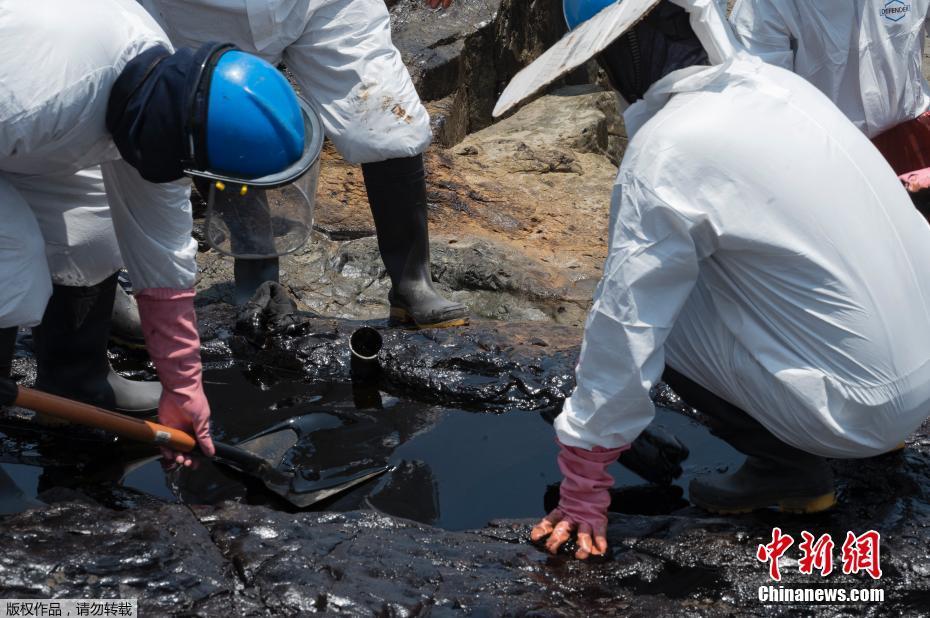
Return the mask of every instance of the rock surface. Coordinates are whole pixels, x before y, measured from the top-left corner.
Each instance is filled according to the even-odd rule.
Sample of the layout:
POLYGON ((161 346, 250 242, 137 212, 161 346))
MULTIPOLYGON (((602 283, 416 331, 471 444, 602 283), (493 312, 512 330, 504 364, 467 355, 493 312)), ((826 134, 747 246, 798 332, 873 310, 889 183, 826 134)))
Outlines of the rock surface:
MULTIPOLYGON (((462 328, 416 331, 377 327, 384 343, 378 354, 380 369, 377 379, 382 390, 413 399, 490 412, 520 409, 531 410, 557 406, 569 393, 574 383, 573 369, 578 357, 579 329, 538 323, 476 322, 462 328)), ((228 341, 237 360, 304 375, 311 380, 350 381, 350 336, 359 326, 358 322, 287 315, 270 316, 267 308, 250 304, 237 317, 237 335, 228 341), (269 328, 270 320, 286 326, 277 329, 269 328)))

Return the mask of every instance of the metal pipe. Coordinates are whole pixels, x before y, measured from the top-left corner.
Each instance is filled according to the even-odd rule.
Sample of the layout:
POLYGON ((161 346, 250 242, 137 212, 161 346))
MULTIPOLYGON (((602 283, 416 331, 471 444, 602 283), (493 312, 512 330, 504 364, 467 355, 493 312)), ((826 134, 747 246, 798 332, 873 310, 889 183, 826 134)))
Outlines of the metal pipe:
POLYGON ((374 378, 380 371, 380 366, 378 355, 383 345, 383 340, 379 332, 372 327, 364 326, 352 333, 349 342, 351 357, 350 369, 353 380, 364 380, 374 378))

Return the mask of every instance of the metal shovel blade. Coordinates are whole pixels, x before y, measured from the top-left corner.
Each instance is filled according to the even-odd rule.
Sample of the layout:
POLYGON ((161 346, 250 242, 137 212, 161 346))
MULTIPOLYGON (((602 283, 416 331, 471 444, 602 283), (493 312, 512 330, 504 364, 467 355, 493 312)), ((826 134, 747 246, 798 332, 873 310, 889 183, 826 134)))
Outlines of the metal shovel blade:
POLYGON ((298 508, 306 508, 355 487, 388 471, 388 466, 384 466, 366 469, 336 482, 331 479, 323 479, 314 482, 295 478, 295 474, 283 471, 282 463, 286 455, 302 438, 315 432, 340 426, 342 422, 335 416, 324 413, 315 413, 292 418, 234 445, 215 443, 217 449, 216 460, 258 479, 270 490, 298 508))
MULTIPOLYGON (((344 424, 337 417, 322 412, 293 418, 270 428, 237 445, 215 442, 217 461, 258 479, 270 490, 301 509, 353 487, 387 471, 388 467, 370 468, 335 481, 331 479, 315 482, 300 478, 299 488, 295 483, 295 473, 281 470, 284 456, 301 438, 319 430, 336 428, 344 424)), ((174 449, 183 452, 190 452, 196 448, 196 440, 184 431, 154 422, 128 416, 77 401, 19 386, 11 380, 0 378, 0 400, 62 420, 112 432, 127 439, 174 449)), ((7 487, 6 492, 14 496, 15 489, 7 487)), ((4 479, 0 479, 0 484, 10 485, 4 479)))

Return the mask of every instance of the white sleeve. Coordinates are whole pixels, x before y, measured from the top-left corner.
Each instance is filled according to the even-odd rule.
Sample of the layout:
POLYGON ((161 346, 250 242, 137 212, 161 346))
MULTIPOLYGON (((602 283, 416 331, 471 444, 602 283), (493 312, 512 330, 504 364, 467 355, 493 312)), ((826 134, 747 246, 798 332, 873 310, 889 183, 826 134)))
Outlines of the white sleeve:
POLYGON ((691 291, 698 275, 698 254, 691 234, 692 224, 639 182, 629 178, 618 183, 614 190, 609 254, 586 324, 579 362, 576 371, 576 388, 554 423, 558 437, 563 444, 589 449, 595 446, 614 448, 631 443, 653 419, 654 407, 649 395, 651 387, 661 378, 665 364, 663 345, 691 291))
POLYGON ((171 183, 156 184, 144 180, 134 168, 122 159, 101 164, 108 200, 120 250, 135 289, 156 288, 188 289, 194 287, 197 270, 196 262, 197 244, 192 237, 192 213, 190 201, 190 182, 185 179, 171 183))
POLYGON ((770 64, 794 71, 794 51, 791 34, 783 16, 776 6, 775 0, 737 0, 729 18, 732 27, 736 36, 748 51, 770 64))

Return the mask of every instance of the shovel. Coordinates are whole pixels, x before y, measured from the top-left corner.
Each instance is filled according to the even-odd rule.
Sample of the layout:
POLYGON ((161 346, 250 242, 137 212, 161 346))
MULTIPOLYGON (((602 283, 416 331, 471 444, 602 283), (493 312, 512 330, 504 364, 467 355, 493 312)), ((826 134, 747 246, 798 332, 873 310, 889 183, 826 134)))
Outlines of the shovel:
MULTIPOLYGON (((298 508, 305 508, 366 482, 388 471, 387 466, 366 469, 349 477, 310 483, 279 470, 276 466, 301 437, 319 429, 332 428, 334 417, 327 414, 311 414, 290 419, 236 445, 214 441, 216 450, 215 461, 224 464, 259 480, 271 491, 298 508)), ((11 402, 17 406, 70 422, 109 431, 125 438, 188 453, 198 448, 195 439, 183 431, 153 422, 135 418, 79 402, 16 385, 10 381, 0 379, 0 399, 11 402)))

